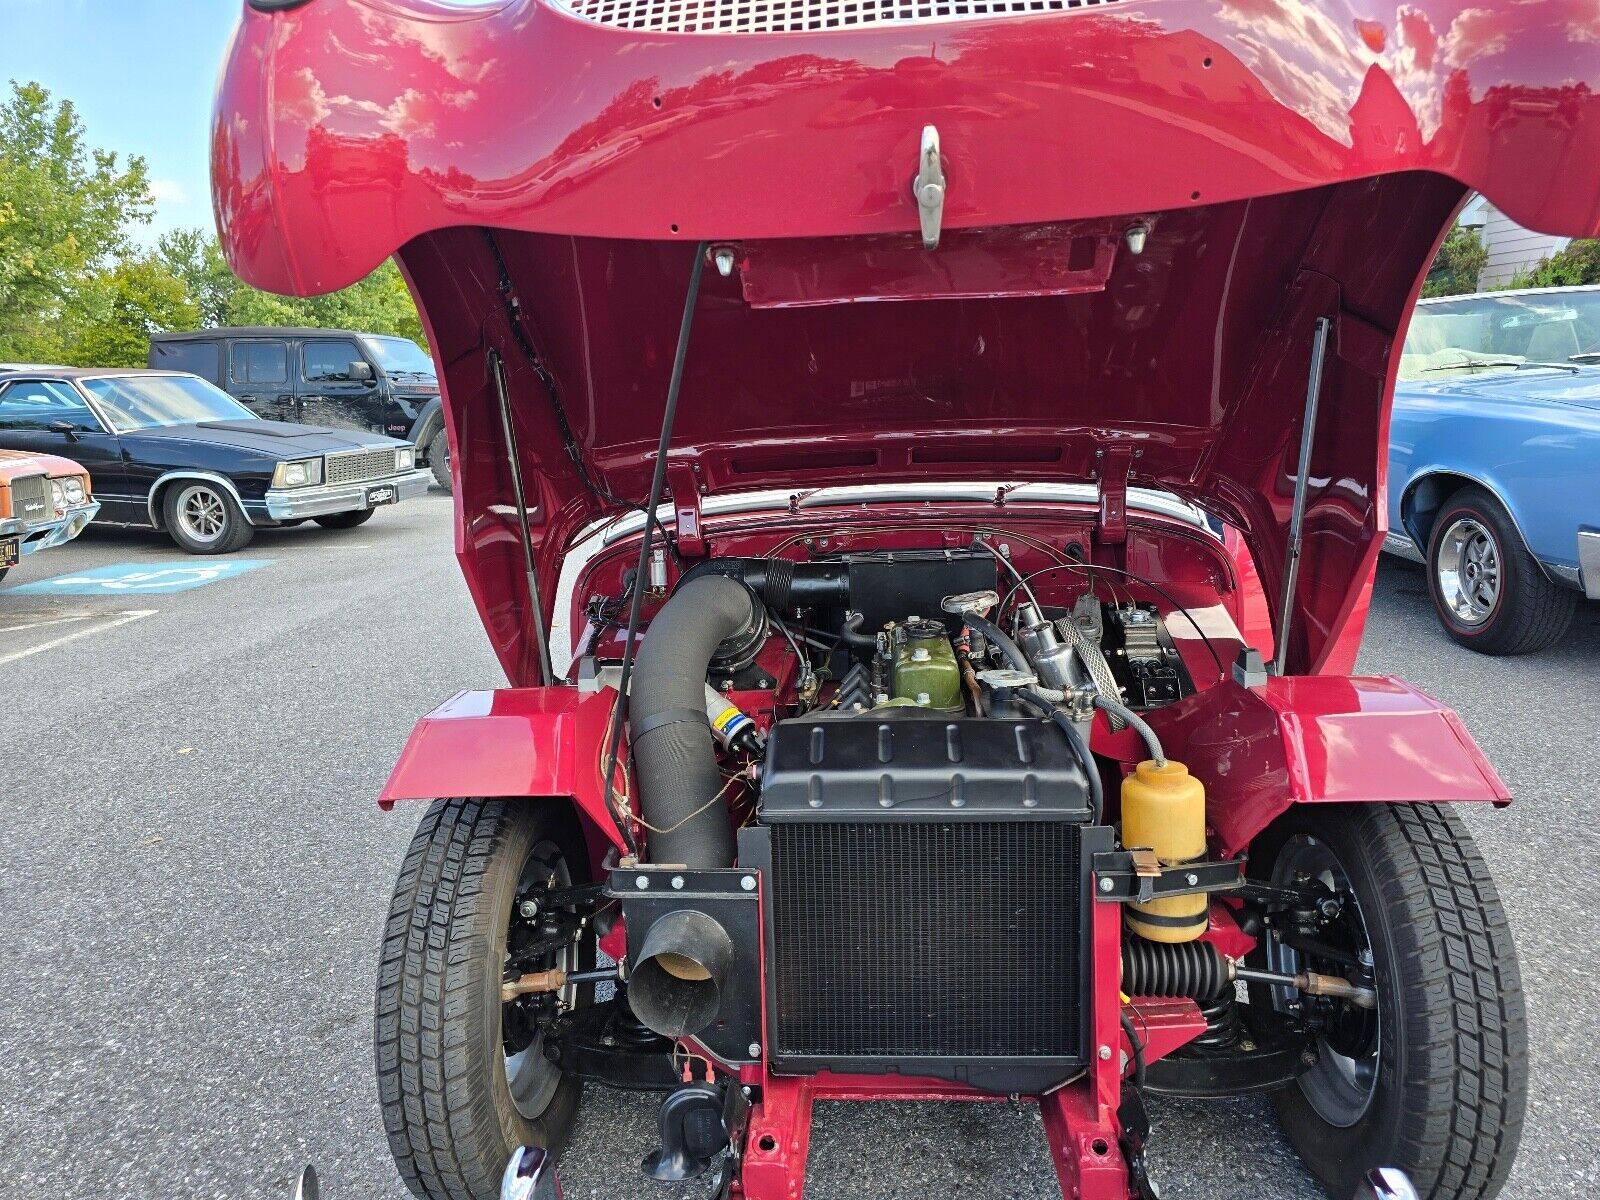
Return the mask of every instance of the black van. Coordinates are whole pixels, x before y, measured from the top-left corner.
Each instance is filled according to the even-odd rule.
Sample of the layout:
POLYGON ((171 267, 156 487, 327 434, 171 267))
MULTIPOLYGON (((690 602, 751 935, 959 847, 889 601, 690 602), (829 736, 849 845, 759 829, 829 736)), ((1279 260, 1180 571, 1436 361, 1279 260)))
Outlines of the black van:
POLYGON ((400 337, 327 329, 267 327, 237 327, 152 335, 148 366, 192 373, 222 388, 263 418, 374 432, 414 442, 421 463, 429 466, 441 487, 452 487, 438 381, 433 360, 417 343, 400 337))

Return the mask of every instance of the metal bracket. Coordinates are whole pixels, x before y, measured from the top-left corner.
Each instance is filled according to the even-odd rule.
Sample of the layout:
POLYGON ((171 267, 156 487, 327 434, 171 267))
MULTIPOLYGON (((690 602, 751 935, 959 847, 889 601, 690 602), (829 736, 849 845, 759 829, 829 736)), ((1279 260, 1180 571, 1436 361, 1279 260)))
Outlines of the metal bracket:
POLYGON ((675 544, 680 555, 691 558, 704 557, 708 550, 703 531, 699 484, 691 467, 686 464, 669 464, 667 473, 675 520, 675 544))
POLYGON ((1245 858, 1202 862, 1173 867, 1157 867, 1152 874, 1150 861, 1155 856, 1145 848, 1097 853, 1094 857, 1095 899, 1104 902, 1127 902, 1144 903, 1157 898, 1234 890, 1244 883, 1245 858))
POLYGON ((937 249, 940 243, 946 186, 940 149, 940 136, 936 126, 928 125, 923 128, 918 163, 918 172, 913 180, 913 196, 918 206, 922 240, 925 249, 931 251, 937 249))
POLYGON ((1096 452, 1098 460, 1099 513, 1096 540, 1104 544, 1120 544, 1127 540, 1127 491, 1132 462, 1135 456, 1134 448, 1124 443, 1106 447, 1096 452))

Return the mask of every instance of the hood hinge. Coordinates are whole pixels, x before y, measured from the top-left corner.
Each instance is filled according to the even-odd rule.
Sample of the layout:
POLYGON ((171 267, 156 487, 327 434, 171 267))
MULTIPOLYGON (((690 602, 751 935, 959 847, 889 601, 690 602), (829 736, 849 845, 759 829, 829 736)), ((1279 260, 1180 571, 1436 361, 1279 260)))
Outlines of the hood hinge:
POLYGON ((671 496, 675 522, 675 545, 680 555, 689 558, 705 557, 708 548, 703 533, 699 483, 692 467, 684 463, 669 464, 667 470, 668 489, 671 496))
POLYGON ((1132 462, 1139 452, 1128 444, 1115 444, 1096 451, 1099 498, 1099 512, 1095 539, 1102 544, 1121 544, 1127 540, 1127 492, 1132 462))

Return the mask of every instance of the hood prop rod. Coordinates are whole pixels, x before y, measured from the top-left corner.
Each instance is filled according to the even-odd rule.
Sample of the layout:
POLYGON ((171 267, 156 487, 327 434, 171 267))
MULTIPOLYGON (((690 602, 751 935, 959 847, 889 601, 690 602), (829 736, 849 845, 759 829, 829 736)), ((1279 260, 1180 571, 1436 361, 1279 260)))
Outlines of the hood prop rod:
POLYGON ((1332 322, 1328 317, 1318 317, 1314 326, 1308 384, 1302 425, 1298 466, 1288 536, 1272 674, 1283 675, 1288 655, 1288 640, 1303 544, 1303 524, 1310 470, 1310 460, 1314 438, 1320 394, 1324 373, 1326 349, 1332 322))
POLYGON ((614 779, 619 758, 624 705, 629 691, 657 510, 664 490, 668 455, 707 251, 707 242, 696 245, 669 382, 649 494, 644 507, 645 519, 631 597, 629 617, 618 685, 618 702, 613 706, 607 742, 608 748, 602 781, 605 803, 613 811, 628 851, 637 857, 637 846, 626 817, 615 809, 614 779))
POLYGON ((539 685, 547 687, 555 682, 531 538, 530 524, 523 482, 520 459, 512 415, 504 360, 497 349, 489 350, 489 368, 497 395, 500 416, 507 453, 533 621, 539 669, 539 685))

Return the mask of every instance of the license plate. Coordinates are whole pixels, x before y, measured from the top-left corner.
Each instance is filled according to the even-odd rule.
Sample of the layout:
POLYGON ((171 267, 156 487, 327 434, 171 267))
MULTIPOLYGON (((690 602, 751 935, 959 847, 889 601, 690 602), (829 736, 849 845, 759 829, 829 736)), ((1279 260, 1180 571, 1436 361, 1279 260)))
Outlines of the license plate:
POLYGON ((13 537, 0 539, 0 571, 18 565, 20 557, 20 538, 13 537))
POLYGON ((398 499, 397 489, 391 485, 383 485, 377 487, 369 488, 366 493, 366 503, 369 508, 396 503, 398 499))

